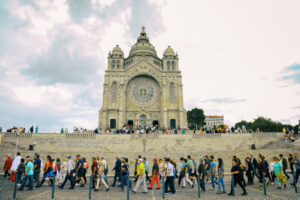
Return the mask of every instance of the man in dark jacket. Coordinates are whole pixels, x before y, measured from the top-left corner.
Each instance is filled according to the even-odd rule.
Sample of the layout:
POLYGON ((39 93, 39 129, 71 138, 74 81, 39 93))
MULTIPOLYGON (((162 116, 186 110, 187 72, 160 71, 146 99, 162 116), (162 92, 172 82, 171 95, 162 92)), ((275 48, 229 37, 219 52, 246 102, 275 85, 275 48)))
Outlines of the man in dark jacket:
POLYGON ((198 168, 198 172, 199 176, 200 186, 203 192, 204 190, 205 192, 205 168, 203 163, 203 159, 200 159, 199 167, 198 168))
POLYGON ((250 162, 252 166, 253 170, 253 176, 252 174, 253 178, 253 183, 254 181, 255 175, 259 180, 259 177, 257 173, 258 164, 257 160, 253 155, 252 153, 250 156, 250 162))
POLYGON ((288 167, 288 163, 286 159, 286 158, 283 157, 283 154, 280 154, 279 156, 282 163, 283 168, 283 172, 286 176, 288 180, 290 178, 288 174, 287 175, 286 170, 288 167))
POLYGON ((116 182, 117 178, 119 178, 119 182, 121 182, 121 167, 122 163, 120 159, 119 160, 119 156, 116 156, 116 158, 115 167, 111 170, 114 171, 115 171, 114 180, 113 184, 110 186, 114 187, 116 182))
POLYGON ((237 160, 233 159, 232 161, 232 165, 231 174, 233 174, 234 182, 234 186, 232 183, 231 186, 231 192, 227 195, 233 195, 233 187, 237 186, 236 185, 237 183, 241 187, 243 191, 242 195, 244 196, 247 195, 246 189, 245 188, 243 184, 242 183, 242 175, 240 166, 237 165, 237 160))

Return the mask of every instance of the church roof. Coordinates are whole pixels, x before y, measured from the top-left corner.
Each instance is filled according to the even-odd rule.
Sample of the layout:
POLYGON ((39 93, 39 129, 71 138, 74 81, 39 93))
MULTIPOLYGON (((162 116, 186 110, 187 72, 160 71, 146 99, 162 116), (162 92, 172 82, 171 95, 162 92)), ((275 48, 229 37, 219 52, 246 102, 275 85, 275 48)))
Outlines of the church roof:
POLYGON ((156 57, 157 57, 156 51, 154 46, 149 42, 149 38, 148 38, 144 27, 142 27, 142 31, 141 31, 140 35, 137 40, 137 43, 133 45, 130 51, 129 56, 129 57, 137 55, 152 55, 156 57))
POLYGON ((119 46, 120 45, 116 45, 113 50, 112 53, 113 54, 123 55, 124 54, 122 50, 119 46))
POLYGON ((165 56, 169 56, 170 55, 175 56, 174 50, 173 50, 169 45, 165 51, 164 51, 163 55, 165 56))

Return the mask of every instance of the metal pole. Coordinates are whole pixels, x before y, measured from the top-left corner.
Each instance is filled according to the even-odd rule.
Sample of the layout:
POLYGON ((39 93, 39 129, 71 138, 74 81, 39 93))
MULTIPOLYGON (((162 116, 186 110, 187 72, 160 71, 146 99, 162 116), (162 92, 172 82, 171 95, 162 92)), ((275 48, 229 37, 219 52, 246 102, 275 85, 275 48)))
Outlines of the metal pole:
POLYGON ((55 176, 53 176, 52 180, 53 178, 52 185, 52 199, 54 199, 55 185, 55 176))
POLYGON ((197 175, 198 187, 198 197, 199 199, 201 194, 200 193, 200 181, 199 174, 197 175))
POLYGON ((263 179, 264 195, 267 195, 266 189, 266 185, 264 173, 262 173, 263 179))
POLYGON ((234 174, 232 174, 232 184, 231 182, 232 186, 232 195, 235 196, 235 191, 234 178, 234 174))
POLYGON ((17 184, 18 179, 18 175, 16 172, 16 178, 14 188, 13 198, 16 198, 17 184))
POLYGON ((92 185, 93 177, 91 174, 90 178, 89 189, 89 199, 91 199, 91 191, 92 185))
POLYGON ((165 194, 164 193, 165 189, 165 185, 164 176, 162 176, 163 183, 162 194, 162 198, 165 199, 165 194))
POLYGON ((130 198, 129 194, 130 196, 130 184, 129 186, 130 180, 129 181, 130 178, 128 174, 127 177, 128 175, 127 182, 127 200, 131 199, 130 198))
POLYGON ((297 183, 295 177, 295 172, 293 170, 293 178, 294 182, 295 192, 296 194, 298 192, 297 187, 297 183))

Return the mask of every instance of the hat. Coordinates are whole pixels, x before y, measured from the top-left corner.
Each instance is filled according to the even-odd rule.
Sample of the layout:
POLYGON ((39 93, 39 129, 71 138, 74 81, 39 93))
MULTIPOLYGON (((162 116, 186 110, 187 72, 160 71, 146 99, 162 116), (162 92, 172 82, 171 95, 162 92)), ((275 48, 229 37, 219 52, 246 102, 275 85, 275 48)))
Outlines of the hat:
POLYGON ((70 154, 69 156, 65 157, 67 158, 71 158, 70 154))
POLYGON ((157 160, 157 158, 154 158, 153 161, 156 162, 157 160))

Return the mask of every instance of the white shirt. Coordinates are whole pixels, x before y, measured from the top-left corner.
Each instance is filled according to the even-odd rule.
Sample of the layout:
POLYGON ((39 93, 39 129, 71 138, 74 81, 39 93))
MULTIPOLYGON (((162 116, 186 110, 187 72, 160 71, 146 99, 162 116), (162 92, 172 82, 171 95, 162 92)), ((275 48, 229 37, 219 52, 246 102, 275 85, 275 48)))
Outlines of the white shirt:
POLYGON ((66 168, 68 173, 72 172, 70 171, 74 169, 74 164, 73 160, 69 159, 67 162, 66 168))
POLYGON ((170 174, 169 172, 168 176, 174 176, 174 166, 169 162, 166 166, 167 170, 167 174, 170 170, 170 174))
POLYGON ((19 165, 21 160, 21 156, 16 156, 14 159, 10 170, 12 171, 16 171, 19 165))
POLYGON ((107 161, 104 159, 103 158, 102 163, 105 169, 106 167, 107 169, 107 161))

